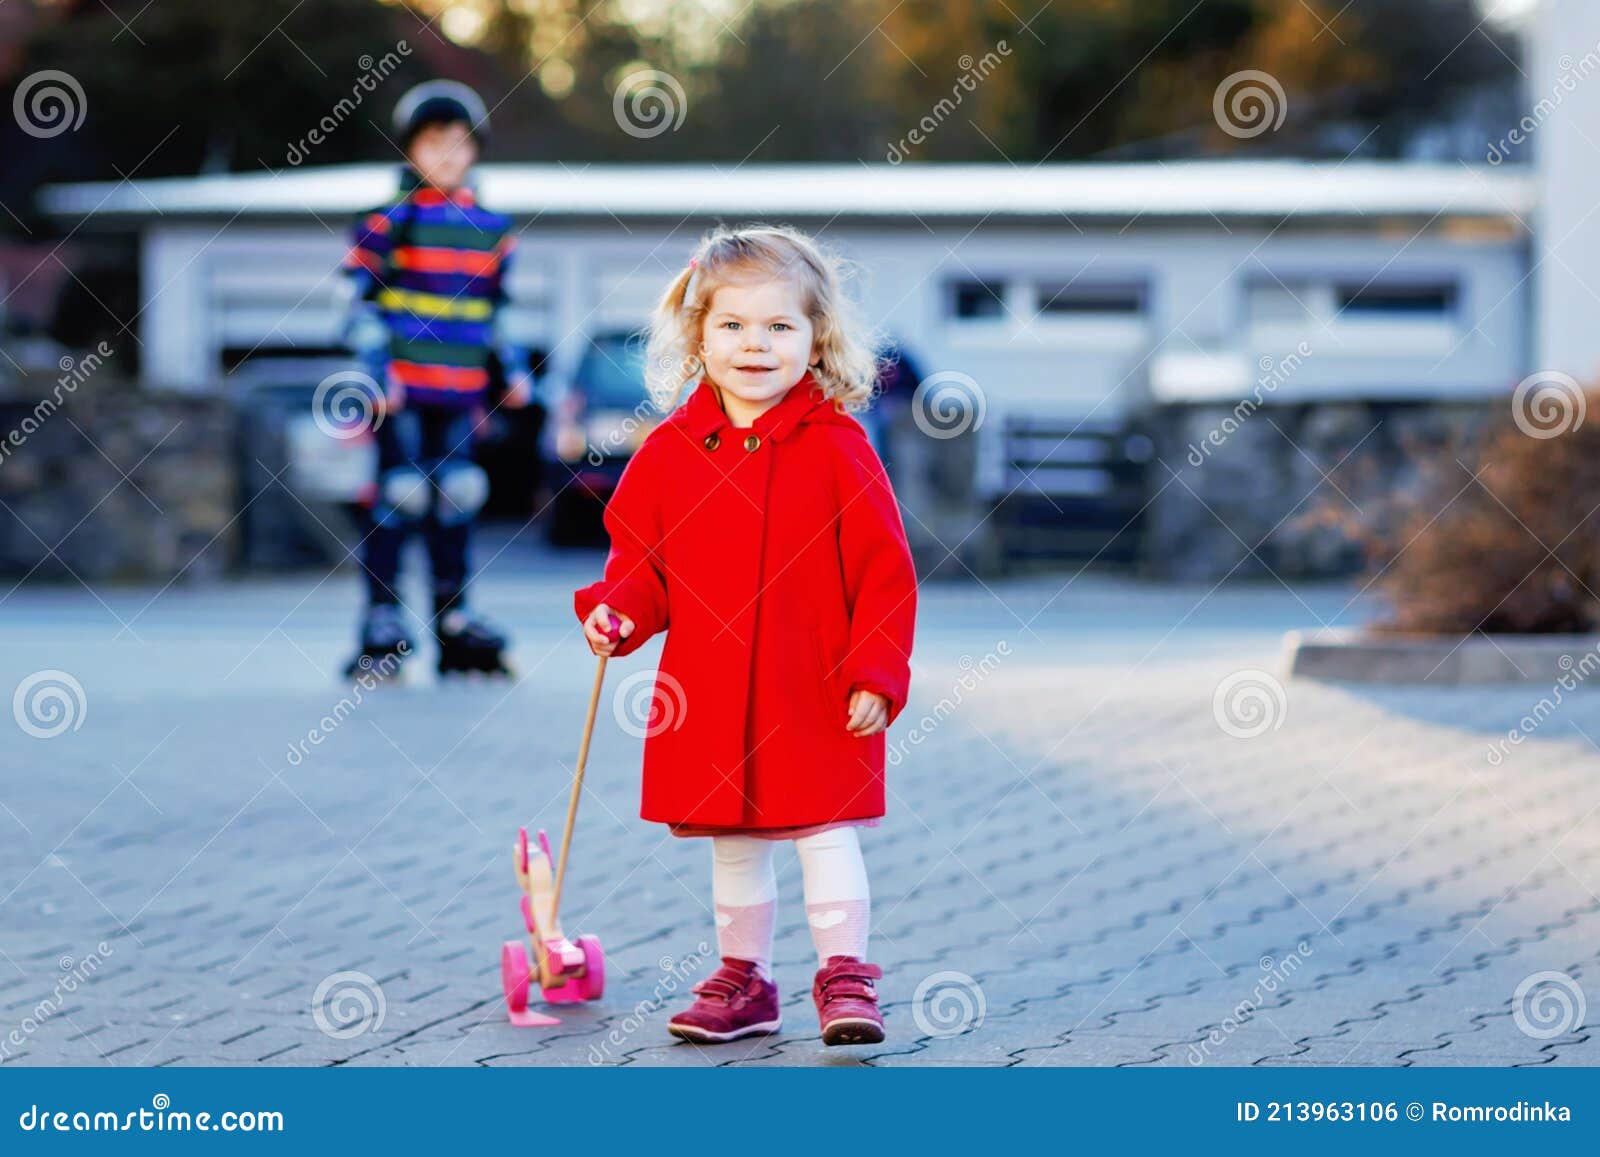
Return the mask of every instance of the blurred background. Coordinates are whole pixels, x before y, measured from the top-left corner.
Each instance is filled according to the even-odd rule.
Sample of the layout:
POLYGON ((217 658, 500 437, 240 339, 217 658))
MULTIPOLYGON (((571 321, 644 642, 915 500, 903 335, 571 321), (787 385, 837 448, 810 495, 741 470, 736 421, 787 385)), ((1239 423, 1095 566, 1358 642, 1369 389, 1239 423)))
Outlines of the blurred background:
POLYGON ((818 233, 855 263, 855 289, 891 356, 869 424, 894 475, 924 574, 986 575, 1095 565, 1161 578, 1316 577, 1360 570, 1373 498, 1413 484, 1420 449, 1447 443, 1537 372, 1586 376, 1595 364, 1589 204, 1600 134, 1600 27, 1587 5, 1526 0, 752 0, 414 0, 251 0, 6 0, 0 8, 0 399, 0 573, 14 582, 156 580, 347 565, 373 445, 332 431, 314 404, 317 384, 346 365, 336 292, 352 219, 394 195, 400 157, 388 117, 401 92, 432 76, 466 81, 486 98, 494 135, 474 178, 482 203, 515 219, 510 329, 536 357, 538 404, 488 416, 477 451, 492 480, 489 521, 560 545, 594 543, 601 504, 648 423, 631 419, 645 395, 633 335, 701 232, 718 221, 781 220, 818 233))

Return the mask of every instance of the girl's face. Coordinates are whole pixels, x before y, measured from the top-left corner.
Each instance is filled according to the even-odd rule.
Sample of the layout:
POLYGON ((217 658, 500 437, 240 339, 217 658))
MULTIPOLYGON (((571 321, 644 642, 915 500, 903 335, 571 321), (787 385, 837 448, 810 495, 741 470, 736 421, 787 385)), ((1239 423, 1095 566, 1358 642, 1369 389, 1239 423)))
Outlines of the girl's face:
POLYGON ((427 184, 451 192, 462 185, 470 168, 477 158, 477 144, 466 122, 456 122, 427 124, 417 132, 411 143, 407 157, 427 184))
POLYGON ((788 278, 780 278, 743 285, 724 285, 715 290, 703 323, 700 354, 711 382, 748 407, 764 410, 782 398, 821 354, 814 348, 812 324, 806 314, 798 285, 788 278))

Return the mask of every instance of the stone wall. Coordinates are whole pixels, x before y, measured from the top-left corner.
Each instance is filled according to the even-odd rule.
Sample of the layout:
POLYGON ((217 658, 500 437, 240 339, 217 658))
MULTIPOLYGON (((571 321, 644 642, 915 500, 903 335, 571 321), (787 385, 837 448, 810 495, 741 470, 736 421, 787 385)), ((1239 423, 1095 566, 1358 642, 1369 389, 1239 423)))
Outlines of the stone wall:
POLYGON ((233 417, 225 400, 216 397, 148 392, 111 377, 88 373, 79 381, 71 372, 55 379, 27 378, 7 384, 0 396, 0 575, 12 581, 80 578, 86 582, 120 579, 203 580, 219 575, 233 559, 237 537, 233 417))
POLYGON ((1457 443, 1481 425, 1492 403, 1389 403, 1331 402, 1266 406, 1241 415, 1229 404, 1167 406, 1148 417, 1158 450, 1151 468, 1143 555, 1145 571, 1154 577, 1204 581, 1277 575, 1285 579, 1338 576, 1359 570, 1365 561, 1356 529, 1384 516, 1387 499, 1419 485, 1419 457, 1457 443))
MULTIPOLYGON (((283 407, 253 405, 242 414, 224 397, 141 390, 124 381, 93 376, 64 389, 60 379, 10 385, 0 395, 0 576, 9 580, 204 580, 230 569, 273 569, 344 564, 355 533, 340 509, 293 497, 284 486, 283 407)), ((1287 579, 1338 576, 1361 568, 1363 556, 1356 529, 1382 517, 1388 499, 1417 485, 1419 456, 1455 444, 1480 425, 1491 403, 1338 403, 1265 406, 1243 416, 1225 404, 1166 406, 1143 416, 1139 426, 1154 439, 1140 566, 1150 577, 1197 581, 1277 576, 1287 579)), ((976 438, 929 439, 903 411, 888 416, 884 431, 891 473, 907 514, 907 530, 923 576, 989 576, 1003 571, 989 511, 972 494, 976 438)))

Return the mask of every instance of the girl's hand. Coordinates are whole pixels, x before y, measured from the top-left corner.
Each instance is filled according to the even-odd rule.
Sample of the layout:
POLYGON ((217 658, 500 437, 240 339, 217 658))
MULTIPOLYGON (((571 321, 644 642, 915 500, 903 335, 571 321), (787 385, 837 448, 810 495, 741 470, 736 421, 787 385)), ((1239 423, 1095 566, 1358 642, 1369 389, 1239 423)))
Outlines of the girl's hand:
POLYGON ((632 634, 636 624, 627 616, 614 613, 605 603, 596 606, 582 623, 586 641, 595 655, 608 657, 613 654, 621 638, 625 638, 632 634), (620 630, 616 637, 607 633, 613 619, 620 620, 620 630))
POLYGON ((867 737, 884 730, 888 722, 889 702, 886 697, 863 688, 853 692, 850 701, 850 714, 846 729, 858 737, 867 737))

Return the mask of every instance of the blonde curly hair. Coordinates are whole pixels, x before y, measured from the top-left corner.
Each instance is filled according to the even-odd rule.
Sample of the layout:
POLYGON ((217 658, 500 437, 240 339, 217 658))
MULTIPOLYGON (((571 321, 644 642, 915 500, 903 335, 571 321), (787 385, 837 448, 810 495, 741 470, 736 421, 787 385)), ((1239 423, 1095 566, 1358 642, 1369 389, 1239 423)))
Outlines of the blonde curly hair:
POLYGON ((799 291, 821 360, 811 372, 826 396, 853 410, 869 405, 880 373, 879 352, 883 342, 867 328, 843 288, 847 267, 842 258, 825 251, 815 240, 791 226, 754 224, 734 227, 720 226, 702 238, 690 263, 673 279, 656 307, 646 341, 646 382, 660 409, 668 412, 680 402, 684 386, 702 376, 705 367, 698 353, 705 319, 716 289, 729 284, 749 284, 782 277, 792 279, 799 291))

